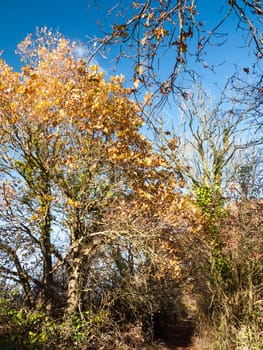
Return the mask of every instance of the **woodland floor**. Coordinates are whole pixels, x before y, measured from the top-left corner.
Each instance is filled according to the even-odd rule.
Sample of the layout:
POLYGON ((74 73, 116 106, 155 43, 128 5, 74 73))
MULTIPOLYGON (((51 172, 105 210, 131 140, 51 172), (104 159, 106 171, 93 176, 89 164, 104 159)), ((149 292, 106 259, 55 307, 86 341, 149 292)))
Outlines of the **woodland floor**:
MULTIPOLYGON (((147 350, 194 350, 191 339, 193 335, 193 328, 190 322, 184 321, 177 325, 173 325, 167 326, 161 331, 161 339, 151 346, 147 347, 147 350)), ((1 335, 0 337, 0 350, 9 350, 16 349, 15 345, 8 342, 1 342, 1 335)), ((145 346, 142 348, 146 350, 145 346)))

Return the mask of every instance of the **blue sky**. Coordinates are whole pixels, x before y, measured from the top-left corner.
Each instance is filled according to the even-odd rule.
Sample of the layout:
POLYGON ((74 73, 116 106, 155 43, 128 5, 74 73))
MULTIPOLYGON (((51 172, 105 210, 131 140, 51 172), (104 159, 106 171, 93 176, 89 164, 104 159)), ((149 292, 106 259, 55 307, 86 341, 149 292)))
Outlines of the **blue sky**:
MULTIPOLYGON (((36 27, 41 27, 45 26, 58 30, 66 37, 76 41, 83 41, 87 40, 87 36, 101 35, 97 24, 97 20, 103 22, 109 8, 113 7, 120 2, 119 0, 45 0, 0 0, 0 51, 4 50, 3 57, 11 66, 19 70, 19 58, 14 54, 17 44, 21 42, 27 34, 35 32, 36 27)), ((210 62, 221 63, 227 61, 219 70, 217 76, 213 73, 203 70, 201 66, 198 67, 199 72, 205 76, 207 80, 214 81, 222 81, 222 76, 230 75, 233 70, 233 64, 239 64, 242 71, 242 66, 249 66, 252 59, 249 55, 248 51, 240 48, 242 41, 240 36, 235 29, 236 25, 230 17, 223 26, 222 31, 229 34, 229 42, 222 48, 213 47, 209 49, 209 54, 207 57, 210 62)), ((224 13, 223 5, 226 0, 217 0, 209 1, 199 0, 198 9, 200 14, 200 18, 211 30, 224 13)), ((125 74, 132 70, 127 62, 127 66, 121 66, 121 73, 125 74)), ((100 63, 104 69, 108 70, 109 63, 105 60, 101 59, 100 63)), ((121 2, 123 7, 130 5, 131 1, 127 0, 121 2)))
POLYGON ((35 32, 36 27, 41 27, 46 26, 55 30, 59 30, 64 36, 74 40, 84 40, 87 35, 96 31, 96 24, 89 12, 88 5, 88 1, 82 0, 76 0, 72 1, 68 0, 60 1, 62 0, 26 0, 22 1, 18 0, 0 0, 0 50, 4 50, 3 58, 11 65, 17 65, 19 61, 14 54, 17 44, 23 40, 27 34, 35 32))

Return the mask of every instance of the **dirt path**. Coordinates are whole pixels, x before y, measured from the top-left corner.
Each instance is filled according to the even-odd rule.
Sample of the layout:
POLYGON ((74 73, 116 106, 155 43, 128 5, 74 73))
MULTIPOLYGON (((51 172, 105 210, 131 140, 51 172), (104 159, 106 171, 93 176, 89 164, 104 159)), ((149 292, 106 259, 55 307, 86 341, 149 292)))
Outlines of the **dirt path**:
POLYGON ((190 322, 185 321, 175 326, 169 326, 163 331, 163 335, 162 340, 165 344, 167 348, 167 350, 194 350, 191 340, 193 333, 193 328, 190 322))

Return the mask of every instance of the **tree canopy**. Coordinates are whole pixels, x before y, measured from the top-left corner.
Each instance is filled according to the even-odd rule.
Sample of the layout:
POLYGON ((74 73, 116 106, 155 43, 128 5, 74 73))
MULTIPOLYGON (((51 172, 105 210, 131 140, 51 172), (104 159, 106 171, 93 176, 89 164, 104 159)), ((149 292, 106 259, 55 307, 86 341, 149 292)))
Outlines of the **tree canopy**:
MULTIPOLYGON (((170 94, 181 94, 185 92, 181 84, 181 75, 186 72, 189 78, 194 72, 193 61, 199 62, 199 67, 213 68, 214 63, 206 53, 209 47, 224 47, 229 35, 224 27, 225 23, 230 22, 233 32, 239 32, 240 45, 245 46, 255 54, 255 62, 259 62, 262 58, 262 49, 261 30, 263 9, 260 2, 243 0, 237 1, 224 1, 213 4, 210 10, 216 22, 211 25, 203 13, 204 9, 198 0, 180 1, 173 2, 169 0, 120 3, 108 9, 108 16, 105 15, 105 23, 99 22, 104 33, 100 38, 94 38, 94 54, 100 52, 111 58, 109 51, 111 47, 118 62, 125 59, 128 65, 132 62, 134 68, 133 79, 135 88, 144 87, 152 93, 157 92, 159 100, 170 94)), ((248 72, 253 70, 248 67, 242 67, 248 72)), ((97 4, 99 10, 103 12, 102 8, 97 4)), ((93 10, 97 11, 94 5, 93 10)))

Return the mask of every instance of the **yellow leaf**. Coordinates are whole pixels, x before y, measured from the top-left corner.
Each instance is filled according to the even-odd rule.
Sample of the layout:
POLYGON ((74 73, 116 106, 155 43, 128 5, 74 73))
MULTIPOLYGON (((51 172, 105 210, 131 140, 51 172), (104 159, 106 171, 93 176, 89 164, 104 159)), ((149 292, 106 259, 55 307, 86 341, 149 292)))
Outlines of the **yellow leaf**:
POLYGON ((139 63, 136 67, 136 70, 139 75, 141 75, 143 72, 143 66, 140 64, 139 63))
POLYGON ((81 207, 81 203, 78 201, 76 201, 70 198, 69 199, 68 197, 67 202, 70 206, 77 208, 80 208, 81 207))
POLYGON ((139 81, 140 82, 138 78, 135 79, 133 84, 136 89, 137 89, 139 85, 139 81))
POLYGON ((153 93, 149 92, 147 92, 144 97, 144 101, 145 105, 146 105, 150 106, 152 103, 153 93))
POLYGON ((90 71, 94 72, 94 73, 98 72, 99 68, 98 65, 90 65, 89 67, 90 71))

